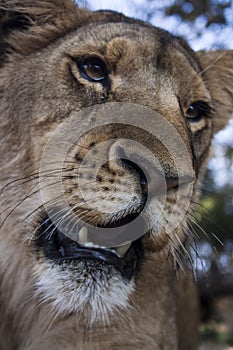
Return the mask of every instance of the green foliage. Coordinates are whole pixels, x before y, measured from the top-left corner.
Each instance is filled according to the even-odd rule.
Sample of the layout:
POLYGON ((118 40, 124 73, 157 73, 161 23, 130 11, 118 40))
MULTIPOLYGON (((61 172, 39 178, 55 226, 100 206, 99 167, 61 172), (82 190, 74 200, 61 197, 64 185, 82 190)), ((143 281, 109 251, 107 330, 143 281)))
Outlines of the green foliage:
POLYGON ((208 191, 204 191, 197 213, 197 217, 201 227, 206 233, 208 235, 209 239, 214 241, 216 246, 216 236, 223 244, 226 239, 233 239, 233 185, 226 184, 220 191, 215 189, 208 191))

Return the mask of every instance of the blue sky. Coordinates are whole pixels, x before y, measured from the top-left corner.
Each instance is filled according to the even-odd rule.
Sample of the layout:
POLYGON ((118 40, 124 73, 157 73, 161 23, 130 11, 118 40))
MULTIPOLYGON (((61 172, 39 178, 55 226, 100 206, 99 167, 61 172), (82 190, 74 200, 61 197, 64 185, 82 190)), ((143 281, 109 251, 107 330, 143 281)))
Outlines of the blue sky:
MULTIPOLYGON (((200 16, 193 24, 184 23, 176 16, 165 17, 163 11, 164 7, 172 2, 171 0, 158 0, 154 1, 138 0, 120 0, 116 1, 112 0, 87 0, 83 2, 92 10, 105 9, 109 9, 121 12, 129 16, 138 18, 145 20, 147 15, 153 7, 153 3, 156 3, 156 12, 149 21, 156 26, 163 28, 170 31, 174 34, 185 36, 194 50, 207 49, 214 48, 216 44, 219 45, 224 45, 225 47, 233 49, 233 41, 232 37, 233 29, 233 25, 231 25, 224 27, 215 26, 215 31, 211 28, 203 30, 205 28, 206 18, 200 16), (201 31, 202 32, 200 36, 197 37, 196 33, 201 31)), ((233 1, 231 7, 225 11, 226 17, 229 23, 233 24, 233 1)), ((216 0, 216 2, 227 2, 224 0, 216 0)))

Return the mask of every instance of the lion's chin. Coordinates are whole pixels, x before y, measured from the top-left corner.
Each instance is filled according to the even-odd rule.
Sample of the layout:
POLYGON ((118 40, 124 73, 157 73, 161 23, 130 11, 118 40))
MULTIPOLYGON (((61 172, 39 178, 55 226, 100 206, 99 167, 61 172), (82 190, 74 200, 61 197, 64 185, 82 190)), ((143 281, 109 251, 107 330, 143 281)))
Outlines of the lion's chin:
POLYGON ((134 277, 130 280, 123 277, 120 272, 110 265, 105 265, 94 260, 71 261, 68 263, 65 261, 59 265, 50 261, 46 260, 35 265, 34 269, 34 273, 36 280, 36 294, 41 301, 45 300, 48 305, 55 314, 62 317, 73 314, 78 318, 90 325, 97 324, 109 324, 110 320, 112 314, 116 315, 119 311, 128 307, 129 303, 129 298, 134 289, 134 277))
POLYGON ((41 232, 39 232, 34 241, 38 260, 34 267, 34 273, 36 281, 36 293, 40 300, 44 300, 49 304, 56 314, 64 316, 74 314, 91 324, 98 323, 108 323, 112 314, 116 315, 118 310, 126 309, 129 304, 129 298, 134 289, 134 278, 140 267, 143 255, 143 251, 141 238, 115 249, 96 246, 91 246, 80 244, 66 236, 55 226, 49 218, 45 216, 40 224, 41 232))

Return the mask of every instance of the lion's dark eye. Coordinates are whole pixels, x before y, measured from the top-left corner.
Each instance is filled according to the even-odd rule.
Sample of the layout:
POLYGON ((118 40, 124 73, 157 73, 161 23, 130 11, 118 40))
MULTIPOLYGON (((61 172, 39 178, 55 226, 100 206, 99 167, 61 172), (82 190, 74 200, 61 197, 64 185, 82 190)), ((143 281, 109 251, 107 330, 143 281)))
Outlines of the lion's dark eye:
POLYGON ((100 82, 104 80, 108 77, 108 71, 106 65, 100 58, 96 57, 90 57, 82 60, 78 62, 78 66, 81 73, 84 78, 92 82, 100 82))
POLYGON ((210 110, 209 106, 206 102, 198 101, 199 102, 192 103, 187 110, 186 115, 187 118, 189 122, 197 122, 201 120, 201 119, 209 114, 209 110, 210 110))

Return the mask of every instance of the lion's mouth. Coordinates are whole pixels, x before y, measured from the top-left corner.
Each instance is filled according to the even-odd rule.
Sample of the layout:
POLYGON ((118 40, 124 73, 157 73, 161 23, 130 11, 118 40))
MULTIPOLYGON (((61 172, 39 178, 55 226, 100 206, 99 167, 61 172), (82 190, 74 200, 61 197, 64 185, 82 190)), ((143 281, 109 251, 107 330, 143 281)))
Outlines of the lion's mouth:
MULTIPOLYGON (((140 262, 143 256, 143 250, 141 240, 140 238, 134 241, 129 241, 119 246, 112 248, 108 248, 87 242, 83 239, 81 244, 64 235, 53 223, 47 215, 45 217, 40 225, 41 229, 36 238, 36 245, 42 249, 43 249, 46 258, 57 264, 68 264, 72 262, 72 264, 78 263, 80 260, 84 260, 88 261, 93 260, 98 264, 105 264, 110 265, 117 269, 126 279, 131 279, 140 266, 140 262)), ((134 215, 131 214, 120 221, 112 224, 113 227, 121 227, 129 222, 133 219, 134 215)), ((85 235, 86 227, 83 227, 81 234, 85 235)), ((107 226, 111 229, 111 225, 107 226)))

